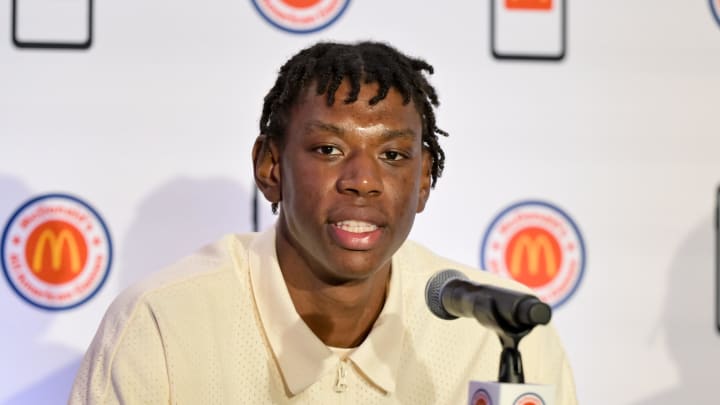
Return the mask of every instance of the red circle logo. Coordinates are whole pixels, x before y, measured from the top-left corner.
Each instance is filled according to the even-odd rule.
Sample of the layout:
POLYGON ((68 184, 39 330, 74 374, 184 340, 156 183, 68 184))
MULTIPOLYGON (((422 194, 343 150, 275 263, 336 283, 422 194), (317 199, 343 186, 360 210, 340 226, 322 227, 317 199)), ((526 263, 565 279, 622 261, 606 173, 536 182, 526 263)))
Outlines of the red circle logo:
POLYGON ((585 256, 584 243, 578 228, 569 216, 557 207, 546 202, 534 201, 527 201, 512 205, 504 210, 493 220, 484 237, 481 252, 481 268, 515 280, 531 287, 540 299, 553 306, 560 305, 572 295, 579 284, 584 270, 585 256))
POLYGON ((530 287, 541 287, 551 282, 558 273, 563 259, 563 253, 558 243, 558 239, 545 229, 534 226, 529 226, 519 230, 509 238, 505 252, 505 266, 513 278, 530 287))
POLYGON ((324 29, 333 23, 342 15, 349 5, 350 0, 252 0, 254 7, 267 22, 280 29, 288 32, 301 34, 315 32, 324 29))
POLYGON ((291 7, 298 8, 307 8, 312 7, 316 5, 322 1, 320 0, 283 0, 283 2, 291 7))
POLYGON ((60 220, 50 220, 38 225, 29 235, 25 244, 25 258, 28 266, 35 277, 47 283, 57 285, 66 283, 76 278, 87 263, 87 246, 84 236, 75 226, 68 222, 60 220))
POLYGON ((483 389, 479 389, 474 392, 470 402, 473 405, 492 405, 492 401, 487 391, 483 389))
POLYGON ((517 398, 513 404, 514 405, 545 405, 544 401, 537 395, 533 393, 526 393, 517 398))
POLYGON ((109 234, 105 225, 95 210, 77 198, 60 194, 53 194, 37 197, 22 205, 13 215, 4 230, 0 244, 0 258, 5 276, 14 290, 29 303, 45 309, 68 309, 81 304, 93 296, 103 284, 109 272, 112 251, 109 234))

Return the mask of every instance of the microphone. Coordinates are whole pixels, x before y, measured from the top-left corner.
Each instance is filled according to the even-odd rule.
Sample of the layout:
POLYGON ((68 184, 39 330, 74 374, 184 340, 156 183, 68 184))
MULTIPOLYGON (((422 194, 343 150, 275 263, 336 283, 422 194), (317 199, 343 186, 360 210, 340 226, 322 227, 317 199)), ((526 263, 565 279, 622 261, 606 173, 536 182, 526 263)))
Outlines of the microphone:
POLYGON ((520 340, 536 326, 549 323, 551 316, 551 308, 535 296, 503 288, 479 284, 470 281, 466 275, 456 270, 443 270, 433 275, 426 284, 425 293, 426 303, 432 313, 442 319, 451 320, 460 317, 474 318, 483 325, 496 331, 502 345, 498 382, 470 381, 468 395, 468 405, 487 403, 502 405, 525 403, 554 404, 554 387, 550 385, 525 385, 521 354, 518 349, 520 340))
POLYGON ((425 290, 426 303, 432 313, 441 319, 450 320, 460 317, 467 317, 474 318, 485 326, 502 333, 519 334, 525 334, 538 325, 544 325, 550 322, 551 316, 551 308, 533 295, 498 287, 478 284, 470 281, 466 275, 456 270, 443 270, 433 275, 427 282, 425 290))

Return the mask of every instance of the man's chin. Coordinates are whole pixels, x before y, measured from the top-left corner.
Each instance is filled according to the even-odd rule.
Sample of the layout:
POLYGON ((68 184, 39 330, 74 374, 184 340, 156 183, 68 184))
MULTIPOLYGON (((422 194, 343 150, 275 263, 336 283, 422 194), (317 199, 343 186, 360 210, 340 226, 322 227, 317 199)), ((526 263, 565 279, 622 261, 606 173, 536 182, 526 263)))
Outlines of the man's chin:
POLYGON ((333 264, 334 271, 332 273, 334 277, 334 283, 341 284, 349 282, 361 282, 369 279, 383 270, 389 270, 390 266, 390 259, 386 260, 369 260, 369 256, 370 252, 366 251, 353 251, 347 250, 347 254, 342 255, 342 259, 333 264))

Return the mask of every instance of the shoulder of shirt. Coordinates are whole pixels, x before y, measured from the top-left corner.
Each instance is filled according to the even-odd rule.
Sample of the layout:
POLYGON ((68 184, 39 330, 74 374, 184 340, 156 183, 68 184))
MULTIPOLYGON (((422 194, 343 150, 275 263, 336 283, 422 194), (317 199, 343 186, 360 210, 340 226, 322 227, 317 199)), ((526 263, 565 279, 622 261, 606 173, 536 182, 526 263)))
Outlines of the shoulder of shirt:
POLYGON ((176 295, 187 294, 190 298, 204 284, 211 283, 228 276, 233 276, 237 269, 243 268, 247 262, 247 249, 257 234, 252 232, 247 234, 230 234, 217 241, 202 248, 190 255, 165 268, 163 268, 124 290, 112 303, 108 313, 124 313, 129 315, 140 302, 146 302, 161 294, 170 290, 176 295))
POLYGON ((532 292, 529 288, 519 282, 496 275, 487 271, 484 271, 438 255, 426 247, 414 241, 407 240, 396 253, 396 258, 401 264, 405 278, 415 279, 419 282, 426 283, 429 278, 436 273, 443 270, 451 269, 460 271, 469 277, 468 278, 477 283, 491 285, 514 290, 526 292, 532 292))

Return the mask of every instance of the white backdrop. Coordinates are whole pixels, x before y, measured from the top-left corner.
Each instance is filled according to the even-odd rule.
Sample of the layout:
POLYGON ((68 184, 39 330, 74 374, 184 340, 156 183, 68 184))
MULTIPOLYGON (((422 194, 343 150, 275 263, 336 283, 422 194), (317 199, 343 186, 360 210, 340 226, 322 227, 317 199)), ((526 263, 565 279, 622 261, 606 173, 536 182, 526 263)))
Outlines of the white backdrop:
MULTIPOLYGON (((410 236, 444 255, 478 267, 481 238, 494 215, 513 202, 526 199, 544 199, 565 208, 580 227, 588 249, 585 277, 574 295, 553 314, 571 360, 581 404, 641 404, 715 403, 720 369, 720 337, 714 327, 713 212, 715 189, 720 179, 720 137, 718 133, 720 78, 720 29, 707 0, 572 1, 568 6, 568 53, 562 62, 499 61, 490 55, 488 1, 408 1, 354 0, 335 24, 317 33, 297 35, 277 30, 260 17, 249 0, 96 1, 93 45, 86 51, 15 49, 10 38, 10 1, 1 2, 0 45, 0 226, 27 199, 47 192, 64 192, 81 197, 99 211, 109 226, 115 255, 108 281, 94 298, 76 309, 50 312, 30 306, 0 279, 0 403, 64 403, 78 363, 110 301, 128 284, 227 232, 249 232, 251 207, 250 149, 257 130, 262 100, 280 66, 291 54, 318 40, 386 40, 411 55, 423 56, 436 67, 432 81, 442 97, 437 124, 452 134, 443 144, 448 156, 447 169, 410 236)), ((270 208, 263 204, 262 227, 271 225, 270 208)))

